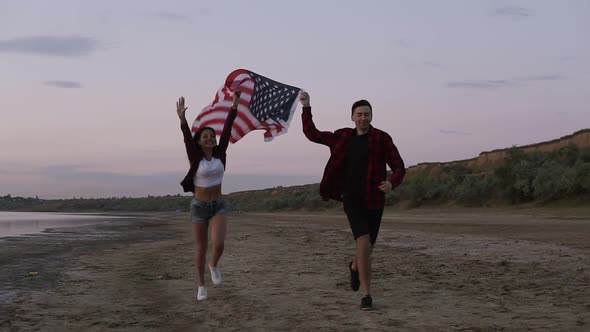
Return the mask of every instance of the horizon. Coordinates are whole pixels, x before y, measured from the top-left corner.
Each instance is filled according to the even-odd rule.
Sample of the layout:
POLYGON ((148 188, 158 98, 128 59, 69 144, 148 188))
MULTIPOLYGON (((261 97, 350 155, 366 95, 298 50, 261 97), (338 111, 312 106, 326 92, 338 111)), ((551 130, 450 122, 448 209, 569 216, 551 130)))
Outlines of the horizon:
MULTIPOLYGON (((455 1, 443 2, 379 1, 360 3, 350 1, 279 3, 261 0, 250 3, 211 3, 142 1, 81 3, 71 0, 60 0, 47 3, 24 1, 6 3, 0 16, 0 66, 5 97, 0 100, 1 119, 0 196, 57 198, 80 197, 141 197, 183 194, 179 183, 188 169, 174 103, 182 94, 187 100, 189 124, 211 100, 229 73, 242 67, 286 84, 300 87, 310 93, 313 116, 318 129, 332 131, 342 127, 351 127, 350 107, 355 100, 368 99, 374 107, 373 126, 391 134, 407 168, 423 163, 470 159, 483 152, 553 140, 589 127, 590 117, 586 101, 590 91, 590 50, 584 31, 590 31, 590 4, 586 1, 455 1)), ((318 183, 329 155, 328 148, 307 141, 301 130, 301 108, 299 104, 287 133, 265 143, 261 131, 253 131, 228 149, 228 162, 223 187, 224 193, 318 183)))
MULTIPOLYGON (((490 151, 483 151, 474 157, 466 159, 442 162, 432 161, 424 162, 409 166, 406 167, 406 170, 429 164, 448 164, 473 160, 476 159, 483 154, 499 152, 515 147, 521 149, 558 142, 562 139, 572 137, 578 134, 590 132, 590 128, 583 128, 571 134, 562 136, 556 139, 519 146, 507 147, 490 151)), ((280 184, 276 184, 269 186, 260 183, 265 183, 264 179, 261 181, 257 182, 256 185, 251 185, 249 189, 241 189, 224 193, 226 194, 230 194, 254 191, 262 191, 282 187, 286 188, 318 184, 320 183, 321 178, 314 182, 300 183, 293 183, 285 185, 280 184)), ((89 197, 76 197, 68 198, 64 197, 56 198, 45 198, 36 196, 35 199, 48 200, 58 200, 62 199, 66 200, 71 199, 110 199, 133 198, 163 197, 168 196, 191 196, 186 193, 176 193, 174 194, 151 195, 137 196, 129 196, 89 197)), ((14 196, 9 193, 5 195, 0 195, 1 198, 8 196, 12 198, 28 198, 32 199, 35 197, 30 197, 14 196)), ((237 180, 239 180, 239 174, 237 179, 235 175, 230 175, 231 183, 237 180)), ((250 177, 253 175, 245 175, 245 177, 250 177)), ((239 188, 240 184, 233 186, 239 188)))

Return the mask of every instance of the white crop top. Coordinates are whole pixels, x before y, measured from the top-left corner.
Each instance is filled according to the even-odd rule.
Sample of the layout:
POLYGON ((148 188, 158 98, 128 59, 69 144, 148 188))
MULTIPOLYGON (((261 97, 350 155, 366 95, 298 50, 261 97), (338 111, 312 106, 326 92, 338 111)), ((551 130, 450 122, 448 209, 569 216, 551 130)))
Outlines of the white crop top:
POLYGON ((222 183, 222 181, 224 174, 224 167, 220 159, 214 157, 210 160, 202 159, 201 160, 193 181, 195 186, 202 187, 211 187, 222 183))

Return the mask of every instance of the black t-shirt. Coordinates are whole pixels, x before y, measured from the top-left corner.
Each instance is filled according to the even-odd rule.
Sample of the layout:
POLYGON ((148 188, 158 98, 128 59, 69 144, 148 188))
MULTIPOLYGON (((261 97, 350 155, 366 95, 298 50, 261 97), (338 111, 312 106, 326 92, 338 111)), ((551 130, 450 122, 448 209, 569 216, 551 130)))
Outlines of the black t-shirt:
POLYGON ((351 139, 350 145, 346 154, 344 162, 345 170, 343 173, 343 195, 346 200, 352 203, 358 203, 358 205, 363 205, 365 197, 368 162, 368 134, 358 135, 355 134, 351 139))

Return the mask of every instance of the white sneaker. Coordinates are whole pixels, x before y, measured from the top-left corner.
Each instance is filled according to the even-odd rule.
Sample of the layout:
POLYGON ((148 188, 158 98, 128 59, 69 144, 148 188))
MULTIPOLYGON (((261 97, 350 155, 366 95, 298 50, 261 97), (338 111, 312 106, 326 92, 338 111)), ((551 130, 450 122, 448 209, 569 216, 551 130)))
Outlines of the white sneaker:
POLYGON ((199 301, 206 300, 208 296, 207 292, 207 288, 204 286, 200 286, 198 287, 197 300, 199 301))
POLYGON ((221 284, 222 282, 221 272, 220 271, 218 267, 213 267, 209 265, 209 267, 211 274, 211 278, 214 285, 217 286, 221 284))

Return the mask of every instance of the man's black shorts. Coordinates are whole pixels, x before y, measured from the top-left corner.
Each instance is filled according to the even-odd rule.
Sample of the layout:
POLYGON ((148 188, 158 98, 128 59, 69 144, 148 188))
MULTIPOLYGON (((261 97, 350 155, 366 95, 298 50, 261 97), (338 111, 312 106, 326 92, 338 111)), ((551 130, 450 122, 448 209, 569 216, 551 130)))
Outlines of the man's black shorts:
POLYGON ((370 235, 370 244, 374 245, 376 241, 378 234, 383 213, 383 209, 371 210, 364 207, 356 206, 345 201, 344 204, 344 210, 347 216, 355 240, 362 235, 370 235))

